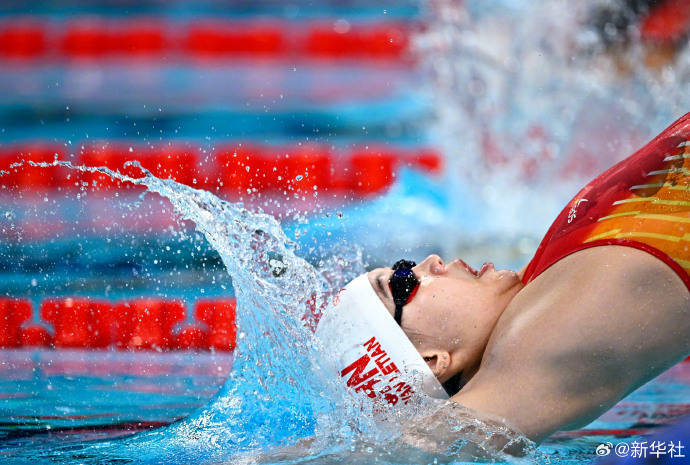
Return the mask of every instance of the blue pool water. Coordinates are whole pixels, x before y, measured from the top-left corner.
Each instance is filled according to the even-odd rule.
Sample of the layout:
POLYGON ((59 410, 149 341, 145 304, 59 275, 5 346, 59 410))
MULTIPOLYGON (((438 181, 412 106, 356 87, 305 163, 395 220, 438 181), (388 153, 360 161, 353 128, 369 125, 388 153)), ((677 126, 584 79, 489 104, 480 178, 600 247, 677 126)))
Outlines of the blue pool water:
MULTIPOLYGON (((3 352, 0 358, 2 407, 0 411, 1 462, 9 464, 79 462, 79 451, 85 445, 107 441, 160 427, 188 415, 210 400, 222 385, 232 365, 232 356, 216 354, 92 353, 19 350, 3 352)), ((654 433, 690 413, 690 362, 685 362, 676 366, 622 400, 600 418, 583 429, 558 433, 545 441, 539 448, 554 464, 585 463, 594 459, 596 446, 606 442, 629 442, 654 433)), ((116 450, 97 457, 96 463, 129 463, 127 454, 119 458, 116 450)))
MULTIPOLYGON (((6 463, 20 464, 65 462, 84 463, 232 463, 254 459, 262 463, 283 463, 286 451, 298 444, 297 461, 361 461, 362 455, 383 463, 408 463, 397 432, 382 430, 331 374, 320 366, 328 350, 317 343, 304 323, 305 309, 301 304, 316 291, 321 297, 362 270, 355 256, 343 272, 335 272, 334 262, 317 269, 300 258, 274 218, 245 210, 239 205, 222 201, 209 193, 149 176, 136 182, 170 200, 180 218, 190 220, 220 256, 232 278, 238 301, 239 344, 233 357, 210 354, 165 354, 98 352, 8 351, 3 353, 5 406, 3 452, 6 463), (266 266, 267 252, 280 255, 287 271, 277 276, 266 266), (222 386, 215 396, 210 395, 222 380, 222 386), (309 447, 298 445, 312 437, 309 447)), ((617 404, 612 410, 582 430, 557 433, 536 449, 527 443, 526 460, 534 462, 578 463, 592 458, 597 446, 604 442, 632 441, 690 412, 690 364, 683 362, 617 404)), ((431 402, 405 420, 415 422, 441 405, 431 402)), ((500 450, 486 449, 492 460, 512 460, 500 450)), ((491 436, 492 427, 479 421, 479 425, 491 436)), ((462 421, 441 426, 450 429, 463 425, 462 421)), ((427 453, 424 460, 433 461, 437 453, 427 453)), ((460 450, 466 447, 465 439, 460 439, 460 450)))
MULTIPOLYGON (((49 296, 83 295, 114 300, 145 295, 194 300, 202 296, 238 296, 239 345, 235 354, 0 350, 0 462, 14 465, 66 463, 118 464, 319 463, 435 463, 433 453, 412 460, 394 432, 378 430, 347 393, 319 370, 323 353, 302 323, 304 302, 314 291, 325 295, 364 269, 391 262, 402 254, 417 260, 432 252, 478 264, 489 258, 500 267, 519 268, 527 262, 552 218, 585 180, 629 154, 690 107, 690 49, 681 43, 674 63, 658 71, 643 66, 644 47, 636 41, 615 57, 587 26, 587 16, 598 2, 503 0, 490 5, 482 1, 294 2, 209 2, 96 2, 80 7, 69 1, 32 3, 8 2, 0 6, 1 18, 37 14, 59 24, 78 14, 120 18, 148 14, 182 22, 201 17, 245 19, 268 16, 287 21, 398 21, 424 24, 413 41, 419 55, 416 63, 323 62, 286 60, 203 63, 52 62, 0 64, 0 144, 45 140, 63 143, 71 160, 86 141, 102 139, 148 143, 183 141, 209 150, 228 141, 252 140, 264 143, 319 142, 336 147, 383 142, 403 147, 432 144, 442 149, 448 163, 441 178, 403 169, 385 196, 318 204, 306 213, 291 199, 281 199, 273 212, 258 198, 246 202, 251 213, 216 198, 152 178, 149 187, 163 196, 117 193, 17 193, 0 190, 0 294, 40 300, 49 296), (277 253, 287 261, 291 273, 279 279, 266 270, 267 256, 277 253), (307 436, 316 441, 288 459, 286 449, 307 436), (270 216, 255 214, 260 209, 280 216, 282 230, 270 216)), ((558 433, 527 454, 523 462, 563 464, 591 462, 600 443, 630 442, 690 414, 690 363, 683 362, 631 394, 586 428, 558 433)), ((496 461, 509 459, 498 451, 490 451, 496 461)))

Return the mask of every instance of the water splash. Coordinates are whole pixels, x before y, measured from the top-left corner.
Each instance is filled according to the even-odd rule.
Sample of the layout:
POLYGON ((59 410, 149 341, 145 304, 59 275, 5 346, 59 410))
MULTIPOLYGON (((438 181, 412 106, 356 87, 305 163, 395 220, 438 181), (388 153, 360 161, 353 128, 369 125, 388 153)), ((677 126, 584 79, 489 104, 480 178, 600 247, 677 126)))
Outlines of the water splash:
MULTIPOLYGON (((442 403, 431 399, 413 408, 386 429, 374 420, 372 414, 336 378, 322 369, 320 361, 329 352, 317 343, 310 328, 315 325, 319 309, 335 290, 364 270, 360 253, 334 256, 318 270, 296 254, 298 246, 286 236, 275 217, 259 212, 249 212, 241 204, 224 201, 207 192, 154 176, 137 162, 127 162, 141 169, 143 177, 134 179, 104 167, 75 166, 65 161, 56 160, 52 163, 22 162, 11 166, 16 169, 24 164, 40 167, 58 166, 93 173, 101 173, 121 181, 139 185, 168 199, 181 219, 192 221, 213 248, 218 251, 233 280, 237 301, 238 340, 232 374, 212 401, 193 415, 170 426, 124 439, 49 448, 29 453, 32 463, 73 460, 83 463, 299 463, 339 463, 343 461, 376 460, 382 463, 409 462, 411 452, 417 459, 432 462, 439 458, 450 461, 463 457, 514 459, 512 453, 535 460, 538 454, 530 441, 513 433, 502 424, 480 420, 470 412, 453 416, 442 403), (443 439, 429 442, 435 436, 443 439)), ((26 463, 19 453, 11 456, 11 463, 26 463)))
MULTIPOLYGON (((171 180, 157 178, 136 162, 129 162, 143 171, 144 177, 135 179, 103 167, 96 168, 73 166, 68 162, 56 160, 52 163, 26 162, 34 167, 62 166, 87 172, 105 174, 115 179, 141 186, 170 200, 181 220, 190 220, 219 254, 232 278, 238 305, 237 319, 239 340, 232 375, 211 405, 185 421, 169 427, 165 433, 157 433, 136 439, 137 448, 144 441, 175 437, 175 449, 204 451, 205 456, 213 456, 214 451, 240 451, 262 444, 278 445, 284 440, 313 433, 316 412, 324 412, 331 423, 326 430, 337 431, 342 427, 336 423, 342 418, 347 418, 348 426, 366 430, 366 424, 355 415, 330 415, 337 410, 347 410, 349 405, 345 391, 319 370, 317 349, 309 327, 314 325, 315 312, 328 297, 330 289, 335 289, 355 274, 363 271, 363 264, 354 257, 347 272, 326 277, 295 253, 296 244, 285 235, 276 219, 263 213, 251 213, 238 203, 226 202, 205 191, 194 189, 171 180)), ((21 162, 11 168, 21 167, 21 162)))
POLYGON ((516 240, 523 236, 538 239, 566 202, 594 176, 635 151, 690 108, 690 41, 678 45, 673 60, 661 67, 648 66, 649 46, 642 41, 635 23, 619 33, 621 46, 612 46, 596 25, 602 9, 636 2, 546 0, 538 2, 526 0, 502 0, 497 2, 433 0, 426 3, 426 28, 414 41, 428 79, 428 95, 433 104, 435 118, 430 126, 432 137, 447 157, 447 184, 454 204, 449 211, 461 237, 486 241, 516 240))

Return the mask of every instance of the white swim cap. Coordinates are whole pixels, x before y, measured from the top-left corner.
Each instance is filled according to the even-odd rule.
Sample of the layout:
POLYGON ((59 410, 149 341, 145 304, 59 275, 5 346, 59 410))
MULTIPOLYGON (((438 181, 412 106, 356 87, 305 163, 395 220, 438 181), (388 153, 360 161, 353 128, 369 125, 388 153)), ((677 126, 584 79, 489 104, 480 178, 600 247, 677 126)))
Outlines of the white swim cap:
POLYGON ((448 396, 440 383, 406 335, 396 322, 374 290, 365 273, 353 280, 341 290, 324 312, 316 330, 316 335, 330 355, 329 359, 337 366, 331 366, 348 386, 378 405, 405 405, 419 393, 445 400, 448 396))

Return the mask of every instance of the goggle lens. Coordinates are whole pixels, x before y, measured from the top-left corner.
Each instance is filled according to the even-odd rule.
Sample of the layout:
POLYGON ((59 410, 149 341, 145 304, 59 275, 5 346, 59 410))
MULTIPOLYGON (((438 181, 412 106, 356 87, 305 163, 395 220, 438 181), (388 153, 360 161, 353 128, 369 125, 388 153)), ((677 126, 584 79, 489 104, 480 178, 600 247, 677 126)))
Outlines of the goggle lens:
POLYGON ((420 282, 412 270, 416 263, 409 260, 399 260, 392 266, 393 272, 388 282, 395 306, 395 312, 394 317, 396 322, 401 326, 402 312, 402 307, 408 303, 414 296, 418 289, 420 282))

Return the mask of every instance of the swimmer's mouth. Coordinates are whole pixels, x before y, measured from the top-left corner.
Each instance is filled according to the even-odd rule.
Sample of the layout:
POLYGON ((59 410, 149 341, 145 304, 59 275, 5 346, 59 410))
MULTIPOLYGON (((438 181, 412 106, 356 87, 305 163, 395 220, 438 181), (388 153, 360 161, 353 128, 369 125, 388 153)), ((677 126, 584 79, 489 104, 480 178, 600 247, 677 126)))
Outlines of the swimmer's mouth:
POLYGON ((478 271, 460 259, 455 260, 462 265, 467 271, 473 275, 478 278, 482 276, 488 269, 493 267, 493 263, 489 262, 485 262, 478 271))

